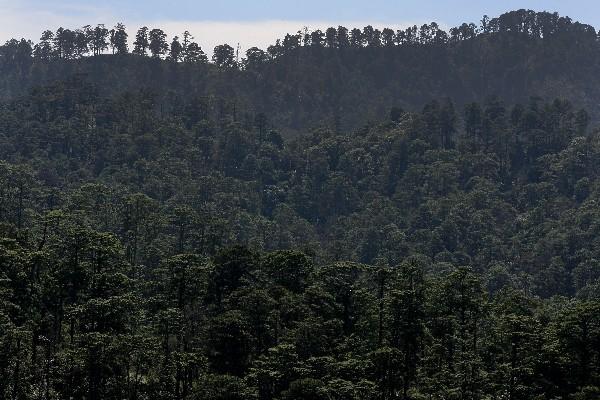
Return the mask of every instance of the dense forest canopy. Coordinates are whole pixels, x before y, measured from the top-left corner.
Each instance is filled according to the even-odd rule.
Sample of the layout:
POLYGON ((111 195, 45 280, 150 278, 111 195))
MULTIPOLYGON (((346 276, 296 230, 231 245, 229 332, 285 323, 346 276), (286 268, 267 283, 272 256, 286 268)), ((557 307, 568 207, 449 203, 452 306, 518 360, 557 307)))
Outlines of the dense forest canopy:
POLYGON ((230 45, 217 46, 210 61, 188 32, 170 41, 161 30, 142 28, 130 39, 123 24, 46 31, 38 43, 10 40, 0 50, 0 396, 7 399, 183 399, 496 400, 544 399, 597 400, 600 394, 600 132, 597 128, 599 38, 594 28, 554 14, 520 10, 443 32, 435 23, 399 31, 337 28, 289 35, 264 51, 253 47, 241 58, 230 45))

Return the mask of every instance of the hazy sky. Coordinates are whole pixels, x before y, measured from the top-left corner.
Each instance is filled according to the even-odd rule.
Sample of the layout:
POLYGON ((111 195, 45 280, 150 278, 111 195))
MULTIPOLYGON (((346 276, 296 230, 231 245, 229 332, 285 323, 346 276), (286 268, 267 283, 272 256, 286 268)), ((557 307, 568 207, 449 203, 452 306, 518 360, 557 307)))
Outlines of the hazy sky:
POLYGON ((454 26, 462 22, 478 22, 483 15, 495 16, 507 10, 526 8, 537 10, 557 11, 562 15, 568 15, 576 20, 600 27, 600 2, 591 0, 520 0, 348 0, 344 1, 328 0, 279 1, 271 0, 130 0, 104 0, 100 1, 84 0, 0 0, 0 42, 16 36, 36 40, 44 29, 55 29, 60 26, 74 28, 87 24, 103 23, 110 26, 122 20, 127 26, 132 37, 138 26, 160 27, 172 36, 186 29, 190 30, 204 49, 208 50, 221 43, 240 44, 244 49, 253 46, 265 47, 287 32, 295 32, 305 26, 312 28, 324 28, 341 24, 349 27, 371 25, 378 27, 389 26, 395 28, 435 21, 444 27, 454 26))

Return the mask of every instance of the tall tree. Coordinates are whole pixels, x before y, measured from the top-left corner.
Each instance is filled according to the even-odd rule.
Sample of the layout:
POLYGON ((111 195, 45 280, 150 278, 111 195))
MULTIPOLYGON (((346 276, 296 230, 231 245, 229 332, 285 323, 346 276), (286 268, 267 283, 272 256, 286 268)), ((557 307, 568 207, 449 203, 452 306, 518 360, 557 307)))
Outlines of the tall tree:
POLYGON ((58 58, 69 59, 73 58, 75 54, 76 44, 76 33, 68 29, 59 28, 56 32, 54 36, 54 53, 58 58))
POLYGON ((364 44, 364 39, 363 34, 361 30, 357 28, 353 28, 350 35, 350 43, 352 47, 362 47, 364 44))
POLYGON ((110 35, 110 43, 112 50, 113 54, 125 54, 128 52, 128 48, 127 41, 128 35, 126 31, 125 25, 121 23, 117 23, 117 25, 111 30, 110 35))
MULTIPOLYGON (((170 45, 169 54, 168 58, 172 61, 177 62, 181 61, 184 56, 183 47, 179 40, 179 36, 175 36, 172 41, 170 45)), ((188 42, 188 46, 189 48, 189 44, 188 42)))
POLYGON ((92 52, 95 56, 99 55, 107 49, 109 45, 108 41, 109 31, 103 24, 98 24, 95 28, 88 30, 88 35, 89 45, 92 52))
POLYGON ((195 42, 191 42, 187 47, 184 58, 184 61, 192 63, 200 63, 204 64, 208 62, 208 58, 200 46, 195 42))
POLYGON ((350 39, 349 35, 348 30, 347 28, 342 26, 338 26, 337 33, 337 41, 340 48, 345 48, 349 46, 350 46, 350 39))
POLYGON ((165 54, 166 54, 169 48, 168 44, 166 40, 167 36, 161 29, 153 29, 149 32, 148 37, 149 43, 148 47, 151 53, 152 57, 159 58, 165 54))
POLYGON ((252 47, 246 51, 246 58, 243 62, 245 69, 251 69, 256 68, 262 65, 267 62, 269 58, 266 52, 256 47, 252 47))
POLYGON ((144 56, 146 55, 149 46, 148 31, 149 31, 147 27, 141 27, 136 34, 136 38, 134 42, 133 54, 144 56))
POLYGON ((75 54, 78 59, 87 55, 89 51, 90 40, 90 36, 88 32, 91 26, 85 26, 82 28, 76 30, 75 37, 75 54))
POLYGON ((199 45, 195 42, 193 37, 188 30, 183 33, 183 39, 181 43, 181 57, 184 62, 193 63, 204 63, 208 62, 208 58, 199 45))
POLYGON ((50 59, 53 55, 53 47, 54 33, 48 30, 43 32, 39 42, 35 45, 34 49, 34 53, 35 57, 46 60, 50 59))
POLYGON ((224 68, 232 68, 236 66, 235 59, 235 53, 233 48, 226 44, 222 44, 224 45, 219 45, 214 48, 212 60, 218 66, 224 68))
POLYGON ((388 28, 383 29, 381 36, 383 46, 388 47, 390 47, 394 45, 396 41, 395 34, 394 30, 388 28))
POLYGON ((326 30, 325 37, 325 42, 327 47, 332 48, 337 48, 338 46, 338 37, 337 33, 338 33, 336 29, 332 27, 331 27, 326 30))

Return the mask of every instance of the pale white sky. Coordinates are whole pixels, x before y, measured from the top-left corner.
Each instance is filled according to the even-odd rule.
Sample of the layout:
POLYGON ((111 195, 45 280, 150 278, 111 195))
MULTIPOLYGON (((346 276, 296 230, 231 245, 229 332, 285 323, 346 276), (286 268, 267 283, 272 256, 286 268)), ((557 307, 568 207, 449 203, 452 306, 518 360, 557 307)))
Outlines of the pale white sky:
POLYGON ((13 9, 8 8, 3 10, 0 20, 0 41, 4 42, 10 38, 26 38, 36 42, 44 29, 55 30, 59 27, 74 29, 89 24, 104 23, 108 26, 112 26, 117 22, 122 22, 126 24, 129 35, 130 48, 137 29, 145 24, 150 28, 159 28, 164 30, 171 38, 176 35, 181 36, 182 31, 189 30, 206 53, 210 54, 216 45, 227 43, 234 47, 239 43, 243 51, 255 45, 264 49, 275 42, 276 38, 283 38, 286 33, 294 33, 306 27, 310 29, 324 29, 331 26, 363 27, 370 24, 379 28, 387 27, 398 29, 417 24, 421 24, 425 21, 413 21, 393 24, 367 20, 361 21, 327 21, 321 20, 291 21, 282 20, 234 21, 154 20, 138 20, 134 18, 121 18, 105 11, 92 14, 80 15, 63 15, 48 10, 23 11, 17 8, 13 9))
POLYGON ((228 43, 234 47, 239 42, 243 50, 253 46, 265 48, 286 33, 293 33, 306 26, 311 29, 324 29, 330 26, 344 25, 349 28, 367 26, 398 28, 435 21, 445 28, 465 22, 478 22, 484 14, 495 16, 507 10, 522 8, 556 11, 591 24, 600 18, 600 2, 589 0, 502 0, 324 0, 170 0, 0 0, 0 43, 12 38, 23 37, 37 41, 42 31, 48 29, 55 30, 60 26, 72 29, 88 24, 104 23, 109 27, 120 21, 127 25, 131 40, 139 26, 164 29, 172 37, 188 29, 208 54, 217 44, 228 43))

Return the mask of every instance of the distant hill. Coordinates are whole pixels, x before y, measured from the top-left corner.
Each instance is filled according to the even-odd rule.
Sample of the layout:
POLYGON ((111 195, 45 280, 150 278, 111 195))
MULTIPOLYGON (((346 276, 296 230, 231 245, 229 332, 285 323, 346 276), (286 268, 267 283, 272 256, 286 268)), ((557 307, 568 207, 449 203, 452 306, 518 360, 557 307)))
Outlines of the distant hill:
MULTIPOLYGON (((66 31, 48 32, 39 43, 12 40, 0 48, 0 99, 19 97, 32 87, 79 74, 107 94, 142 88, 155 91, 163 110, 173 106, 180 98, 205 97, 217 102, 225 100, 233 107, 252 112, 267 112, 277 127, 289 131, 296 131, 324 124, 334 128, 354 128, 368 121, 382 119, 394 105, 409 110, 420 109, 429 99, 448 97, 458 105, 486 100, 489 96, 497 96, 508 103, 522 102, 533 96, 566 98, 578 106, 585 107, 594 119, 600 118, 600 43, 594 28, 554 14, 520 10, 492 19, 484 17, 480 26, 468 23, 444 33, 435 23, 395 32, 390 30, 332 28, 303 35, 288 35, 265 51, 253 47, 242 60, 236 60, 233 49, 225 45, 217 48, 211 63, 196 54, 188 62, 181 50, 165 47, 152 58, 133 45, 132 53, 120 52, 111 41, 112 35, 106 28, 106 48, 112 45, 116 55, 94 55, 92 43, 78 56, 73 49, 68 54, 58 36, 66 31)), ((87 34, 93 41, 95 30, 87 34)))

